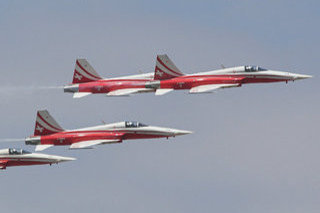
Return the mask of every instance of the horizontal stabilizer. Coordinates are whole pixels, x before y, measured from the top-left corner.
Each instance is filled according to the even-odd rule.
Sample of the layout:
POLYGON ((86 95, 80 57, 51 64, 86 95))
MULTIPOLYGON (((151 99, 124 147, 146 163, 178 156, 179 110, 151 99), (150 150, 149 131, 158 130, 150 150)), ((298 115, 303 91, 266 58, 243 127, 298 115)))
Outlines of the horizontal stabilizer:
POLYGON ((132 89, 132 88, 130 89, 122 89, 114 90, 108 93, 107 92, 107 96, 126 96, 132 94, 144 92, 149 92, 154 91, 154 90, 146 88, 136 88, 132 89))
POLYGON ((189 92, 190 93, 194 94, 195 93, 206 93, 211 92, 215 90, 224 88, 237 87, 241 85, 239 84, 212 84, 208 85, 203 85, 191 88, 189 92))
POLYGON ((35 151, 42 151, 53 146, 54 145, 37 145, 35 149, 35 151))
POLYGON ((121 140, 110 140, 104 139, 106 140, 93 140, 85 141, 74 143, 71 145, 69 149, 81 149, 92 148, 92 146, 99 145, 99 144, 116 143, 121 142, 121 140))
POLYGON ((93 93, 85 92, 77 92, 73 94, 73 98, 81 98, 89 95, 93 93))
POLYGON ((4 170, 5 169, 6 169, 8 162, 8 160, 0 160, 0 169, 4 170))
POLYGON ((174 90, 172 89, 157 89, 155 95, 160 96, 158 95, 163 95, 172 91, 174 90))

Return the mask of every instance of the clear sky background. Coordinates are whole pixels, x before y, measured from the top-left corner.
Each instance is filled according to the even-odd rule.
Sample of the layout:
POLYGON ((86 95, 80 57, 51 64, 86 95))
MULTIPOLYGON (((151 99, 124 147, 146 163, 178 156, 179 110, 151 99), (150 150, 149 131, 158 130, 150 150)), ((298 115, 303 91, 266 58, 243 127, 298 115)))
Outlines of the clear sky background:
MULTIPOLYGON (((47 149, 45 153, 76 157, 77 161, 52 166, 12 167, 0 173, 1 186, 0 199, 1 212, 135 212, 228 213, 233 212, 246 213, 319 212, 320 207, 319 98, 319 49, 320 27, 319 1, 129 1, 11 1, 0 1, 0 56, 1 60, 0 97, 1 138, 23 138, 33 133, 36 111, 40 109, 47 109, 64 128, 70 129, 100 124, 102 120, 109 122, 136 120, 149 124, 191 130, 195 134, 169 139, 127 141, 121 144, 100 146, 92 150, 80 150, 70 151, 65 147, 47 149), (225 67, 252 64, 268 68, 311 75, 315 78, 288 83, 248 85, 238 88, 222 90, 215 94, 189 95, 184 92, 176 92, 160 97, 149 94, 136 95, 129 98, 108 98, 98 95, 75 100, 60 90, 39 89, 39 87, 64 85, 71 82, 76 57, 86 57, 101 76, 112 77, 154 71, 156 54, 167 54, 183 72, 188 73, 218 69, 222 63, 225 67)), ((34 147, 26 146, 22 143, 2 144, 1 148, 18 147, 33 151, 34 147)))

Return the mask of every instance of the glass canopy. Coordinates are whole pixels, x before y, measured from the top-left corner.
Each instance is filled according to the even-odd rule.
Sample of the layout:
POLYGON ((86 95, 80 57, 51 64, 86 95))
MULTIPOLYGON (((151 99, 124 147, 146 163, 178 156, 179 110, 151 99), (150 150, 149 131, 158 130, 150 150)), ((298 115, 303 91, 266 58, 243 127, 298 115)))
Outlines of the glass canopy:
POLYGON ((139 127, 148 126, 144 124, 139 122, 133 121, 126 121, 125 124, 126 129, 127 128, 135 127, 139 127))

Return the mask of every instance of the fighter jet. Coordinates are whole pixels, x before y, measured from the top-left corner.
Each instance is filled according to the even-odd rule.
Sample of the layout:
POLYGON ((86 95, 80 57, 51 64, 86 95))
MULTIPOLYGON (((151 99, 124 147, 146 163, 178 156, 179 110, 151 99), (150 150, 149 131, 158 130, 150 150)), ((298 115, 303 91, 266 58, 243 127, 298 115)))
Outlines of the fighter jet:
POLYGON ((191 74, 183 74, 170 59, 167 55, 158 55, 156 59, 156 64, 154 74, 150 73, 133 76, 129 76, 120 78, 106 79, 102 79, 89 64, 85 59, 81 59, 77 60, 74 74, 73 83, 64 87, 64 92, 74 92, 74 98, 78 98, 95 93, 104 93, 108 96, 121 96, 144 92, 155 92, 156 95, 163 95, 174 90, 189 90, 190 94, 203 93, 208 93, 218 89, 236 87, 242 86, 243 84, 252 83, 288 82, 312 77, 312 76, 267 69, 257 66, 241 66, 191 74))
POLYGON ((74 158, 57 156, 53 155, 43 154, 37 153, 33 153, 20 149, 9 148, 5 149, 1 149, 0 152, 0 169, 4 170, 6 167, 17 166, 39 165, 46 164, 57 164, 61 162, 72 161, 77 159, 74 158))
POLYGON ((35 126, 34 135, 26 138, 24 143, 27 145, 36 145, 36 151, 40 151, 53 146, 70 145, 70 149, 76 149, 91 148, 92 146, 105 144, 120 143, 124 140, 140 139, 163 138, 173 137, 192 133, 193 132, 182 130, 174 129, 152 126, 146 125, 142 123, 133 121, 127 121, 108 124, 73 130, 65 130, 57 123, 47 110, 42 110, 37 112, 36 122, 35 126))
POLYGON ((189 90, 189 93, 195 94, 196 93, 207 93, 218 89, 236 87, 241 87, 243 84, 252 83, 286 82, 309 78, 313 76, 286 72, 284 71, 278 71, 266 69, 258 66, 241 66, 221 69, 217 70, 186 75, 181 72, 169 58, 167 55, 158 55, 157 57, 154 77, 154 81, 147 82, 146 87, 156 89, 156 95, 162 95, 175 90, 189 90))
POLYGON ((146 82, 152 81, 154 73, 149 73, 134 75, 105 79, 102 78, 89 63, 86 59, 77 59, 76 61, 72 84, 63 87, 65 92, 73 93, 73 98, 79 98, 93 94, 105 94, 108 96, 127 96, 131 94, 137 93, 148 92, 154 92, 154 89, 145 87, 146 82))

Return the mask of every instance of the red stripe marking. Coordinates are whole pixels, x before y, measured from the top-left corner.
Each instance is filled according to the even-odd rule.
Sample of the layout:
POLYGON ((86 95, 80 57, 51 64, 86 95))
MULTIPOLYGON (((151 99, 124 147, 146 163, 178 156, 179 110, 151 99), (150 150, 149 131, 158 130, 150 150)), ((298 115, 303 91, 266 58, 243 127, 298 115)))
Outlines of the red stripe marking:
POLYGON ((176 74, 179 76, 184 75, 181 73, 179 73, 171 69, 163 63, 159 57, 157 57, 158 62, 167 69, 176 74))
POLYGON ((38 114, 39 118, 45 123, 52 128, 58 131, 63 131, 63 129, 60 129, 53 126, 44 119, 43 118, 40 114, 39 112, 38 114))
POLYGON ((93 79, 89 78, 86 77, 77 70, 75 68, 74 72, 73 83, 85 83, 90 82, 97 81, 96 79, 92 80, 93 79), (80 80, 74 76, 78 75, 82 77, 80 80))
MULTIPOLYGON (((20 161, 27 160, 31 160, 35 161, 38 159, 30 157, 28 158, 21 158, 13 157, 14 158, 9 157, 5 158, 9 160, 6 161, 15 160, 22 160, 20 161)), ((46 160, 50 160, 45 158, 40 158, 41 161, 41 159, 46 160)), ((42 160, 41 162, 43 162, 42 160)))
POLYGON ((168 73, 167 73, 163 70, 157 66, 156 65, 156 70, 158 70, 162 72, 163 72, 163 73, 168 75, 168 73))
POLYGON ((156 65, 155 72, 155 79, 160 80, 165 80, 174 78, 179 77, 181 76, 179 76, 170 74, 164 71, 160 68, 157 66, 156 65), (161 77, 158 73, 157 75, 157 71, 161 71, 163 74, 161 77))
POLYGON ((101 79, 101 78, 94 75, 89 72, 81 66, 78 60, 76 60, 76 63, 85 73, 94 78, 101 79))

